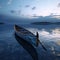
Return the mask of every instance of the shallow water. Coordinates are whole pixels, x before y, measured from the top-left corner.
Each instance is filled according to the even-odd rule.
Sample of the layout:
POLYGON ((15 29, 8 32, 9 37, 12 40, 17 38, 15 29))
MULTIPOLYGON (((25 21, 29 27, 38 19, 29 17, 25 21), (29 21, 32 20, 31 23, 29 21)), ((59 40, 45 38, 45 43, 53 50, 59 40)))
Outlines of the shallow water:
MULTIPOLYGON (((50 25, 44 25, 46 26, 42 25, 33 25, 27 24, 29 25, 24 24, 26 25, 22 25, 18 24, 21 26, 22 26, 32 32, 32 33, 36 35, 37 30, 38 31, 40 40, 45 47, 46 47, 47 51, 45 51, 42 47, 40 43, 39 45, 36 49, 38 55, 38 59, 41 60, 47 60, 45 59, 50 60, 60 60, 60 25, 52 25, 54 26, 50 25)), ((21 44, 19 44, 15 38, 14 33, 14 25, 8 24, 2 24, 4 25, 0 25, 0 60, 33 60, 33 59, 28 51, 24 48, 23 48, 21 44)))

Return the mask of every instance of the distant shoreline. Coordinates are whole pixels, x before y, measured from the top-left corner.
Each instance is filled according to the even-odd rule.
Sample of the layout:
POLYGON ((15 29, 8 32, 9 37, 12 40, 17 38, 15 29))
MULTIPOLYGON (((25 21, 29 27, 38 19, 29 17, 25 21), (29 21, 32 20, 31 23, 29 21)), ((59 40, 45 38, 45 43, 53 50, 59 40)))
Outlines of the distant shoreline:
POLYGON ((39 25, 51 25, 55 24, 56 25, 60 25, 60 22, 34 22, 30 24, 39 25))
POLYGON ((0 24, 5 24, 2 22, 0 22, 0 24))

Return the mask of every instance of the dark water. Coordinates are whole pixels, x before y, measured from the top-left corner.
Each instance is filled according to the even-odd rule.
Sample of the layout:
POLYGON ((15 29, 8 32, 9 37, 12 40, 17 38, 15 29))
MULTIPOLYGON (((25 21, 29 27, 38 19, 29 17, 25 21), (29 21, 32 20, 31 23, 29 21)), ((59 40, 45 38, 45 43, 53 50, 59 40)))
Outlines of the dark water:
MULTIPOLYGON (((4 25, 0 25, 0 60, 33 60, 34 58, 35 57, 36 59, 37 60, 38 57, 38 60, 60 60, 60 25, 52 25, 54 26, 50 25, 44 25, 46 26, 42 25, 36 25, 38 26, 34 25, 28 25, 30 24, 26 25, 27 24, 23 25, 19 25, 22 26, 30 31, 35 34, 36 34, 37 30, 38 31, 40 36, 39 35, 40 40, 45 47, 46 47, 47 51, 45 51, 42 47, 40 43, 39 46, 37 48, 32 47, 31 47, 31 50, 25 43, 24 43, 26 46, 27 47, 30 49, 25 48, 25 47, 21 41, 21 44, 17 43, 19 42, 17 41, 14 33, 15 33, 14 29, 14 25, 8 24, 2 24, 4 25), (33 50, 32 49, 33 48, 34 48, 33 50), (34 51, 34 52, 32 51, 35 50, 34 51), (33 55, 35 54, 35 56, 33 55)), ((28 45, 30 46, 32 45, 28 45)))

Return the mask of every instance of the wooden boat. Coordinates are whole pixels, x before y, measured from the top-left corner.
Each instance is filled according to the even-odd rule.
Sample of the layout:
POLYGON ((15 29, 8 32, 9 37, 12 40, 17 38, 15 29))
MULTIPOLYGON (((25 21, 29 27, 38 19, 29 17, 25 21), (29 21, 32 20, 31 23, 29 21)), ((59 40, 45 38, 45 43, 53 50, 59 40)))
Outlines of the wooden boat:
POLYGON ((29 31, 17 25, 15 25, 14 28, 17 35, 25 40, 26 40, 35 46, 39 45, 37 44, 36 43, 37 39, 35 35, 29 31))
POLYGON ((40 41, 39 39, 39 35, 37 31, 37 35, 35 35, 31 32, 26 29, 21 27, 17 25, 14 26, 15 32, 20 38, 22 38, 27 41, 35 47, 37 47, 39 44, 39 42, 45 51, 46 49, 40 41))

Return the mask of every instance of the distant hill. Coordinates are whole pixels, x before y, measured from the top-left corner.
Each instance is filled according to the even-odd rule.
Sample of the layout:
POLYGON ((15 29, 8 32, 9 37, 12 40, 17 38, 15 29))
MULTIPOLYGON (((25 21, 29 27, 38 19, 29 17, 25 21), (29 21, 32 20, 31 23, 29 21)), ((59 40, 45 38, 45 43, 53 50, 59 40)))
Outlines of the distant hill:
POLYGON ((60 22, 34 22, 31 24, 38 25, 50 25, 51 24, 60 25, 60 22))

